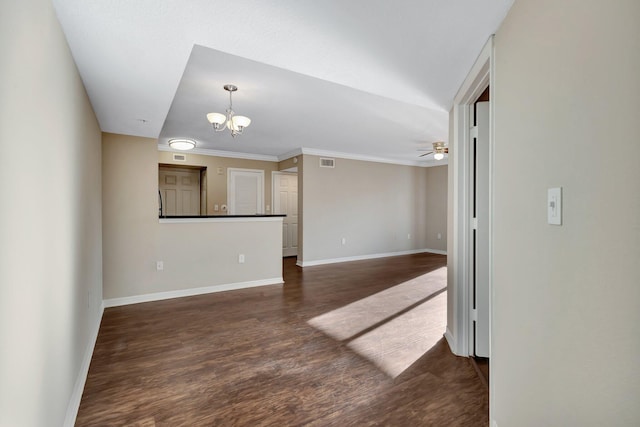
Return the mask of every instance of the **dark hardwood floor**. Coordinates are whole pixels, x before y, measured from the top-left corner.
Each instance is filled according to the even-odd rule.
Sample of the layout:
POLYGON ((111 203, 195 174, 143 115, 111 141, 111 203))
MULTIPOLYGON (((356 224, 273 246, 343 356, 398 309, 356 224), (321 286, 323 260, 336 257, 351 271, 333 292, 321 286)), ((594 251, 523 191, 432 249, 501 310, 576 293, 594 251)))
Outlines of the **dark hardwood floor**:
POLYGON ((431 254, 420 254, 373 260, 302 268, 295 267, 295 259, 284 259, 285 284, 111 308, 105 311, 76 422, 77 426, 370 426, 488 426, 488 392, 469 360, 452 355, 442 338, 405 371, 393 378, 347 346, 345 342, 331 338, 308 324, 309 320, 444 266, 447 257, 431 254))

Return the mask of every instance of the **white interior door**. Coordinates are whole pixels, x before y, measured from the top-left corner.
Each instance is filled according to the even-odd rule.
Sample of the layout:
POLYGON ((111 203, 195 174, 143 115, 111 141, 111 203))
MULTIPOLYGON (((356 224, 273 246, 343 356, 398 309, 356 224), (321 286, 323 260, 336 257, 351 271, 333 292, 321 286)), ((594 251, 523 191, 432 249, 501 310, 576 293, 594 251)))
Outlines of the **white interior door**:
POLYGON ((476 356, 485 357, 490 357, 490 305, 489 262, 489 200, 489 137, 490 115, 489 102, 477 102, 475 111, 476 137, 471 139, 472 195, 471 207, 472 211, 472 251, 472 278, 474 289, 474 322, 475 340, 474 351, 476 356))
POLYGON ((287 216, 283 220, 283 257, 292 256, 297 256, 298 250, 298 181, 297 174, 280 172, 274 172, 272 176, 273 188, 273 214, 284 214, 287 216))
POLYGON ((163 207, 163 215, 200 215, 200 170, 196 169, 169 167, 161 166, 159 169, 159 189, 162 197, 163 207))
POLYGON ((264 170, 259 170, 228 168, 228 190, 227 194, 228 214, 233 215, 252 215, 264 213, 264 170))

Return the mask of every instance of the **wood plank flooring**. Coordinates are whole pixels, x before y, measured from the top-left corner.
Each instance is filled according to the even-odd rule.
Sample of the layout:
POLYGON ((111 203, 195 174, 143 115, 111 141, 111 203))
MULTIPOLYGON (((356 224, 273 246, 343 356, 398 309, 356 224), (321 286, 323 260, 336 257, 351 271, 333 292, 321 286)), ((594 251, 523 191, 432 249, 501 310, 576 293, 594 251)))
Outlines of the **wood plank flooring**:
POLYGON ((308 324, 310 319, 348 305, 444 266, 447 257, 431 254, 420 254, 373 260, 302 268, 295 267, 295 259, 284 259, 284 284, 105 309, 103 318, 76 422, 77 426, 454 426, 488 426, 488 393, 469 360, 452 355, 443 338, 400 375, 392 378, 366 358, 354 352, 344 342, 329 337, 308 324))

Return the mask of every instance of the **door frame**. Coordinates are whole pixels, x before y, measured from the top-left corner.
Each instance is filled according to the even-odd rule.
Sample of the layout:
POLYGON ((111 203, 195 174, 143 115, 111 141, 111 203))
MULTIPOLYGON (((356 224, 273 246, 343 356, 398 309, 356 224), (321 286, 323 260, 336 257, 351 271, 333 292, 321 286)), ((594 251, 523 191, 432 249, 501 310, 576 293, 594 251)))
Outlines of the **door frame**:
POLYGON ((242 172, 254 174, 258 176, 258 196, 259 200, 257 201, 258 209, 257 214, 264 214, 265 205, 264 188, 264 170, 256 169, 234 168, 227 168, 227 202, 228 214, 233 215, 232 206, 235 211, 235 190, 232 185, 232 174, 236 172, 242 172))
MULTIPOLYGON (((494 74, 493 35, 486 43, 476 61, 454 99, 453 114, 453 136, 451 144, 449 186, 452 196, 452 234, 449 263, 448 292, 453 312, 449 319, 453 323, 447 325, 445 336, 453 353, 460 356, 468 356, 473 354, 473 335, 471 311, 473 294, 470 277, 472 269, 471 255, 472 234, 469 204, 472 184, 470 173, 470 140, 471 116, 468 109, 489 85, 493 94, 495 89, 494 74)), ((489 336, 491 341, 493 292, 492 288, 493 274, 493 209, 494 103, 492 95, 490 101, 489 162, 489 278, 490 300, 489 306, 490 316, 489 336)))
MULTIPOLYGON (((283 171, 272 171, 271 182, 271 213, 275 213, 275 196, 276 192, 275 183, 275 175, 284 175, 295 176, 298 180, 298 172, 293 172, 287 171, 281 170, 283 171)), ((297 249, 297 253, 299 253, 299 242, 300 238, 299 229, 299 222, 300 212, 298 212, 298 223, 297 225, 298 229, 296 235, 298 236, 297 249)), ((299 193, 298 196, 299 198, 299 193)))

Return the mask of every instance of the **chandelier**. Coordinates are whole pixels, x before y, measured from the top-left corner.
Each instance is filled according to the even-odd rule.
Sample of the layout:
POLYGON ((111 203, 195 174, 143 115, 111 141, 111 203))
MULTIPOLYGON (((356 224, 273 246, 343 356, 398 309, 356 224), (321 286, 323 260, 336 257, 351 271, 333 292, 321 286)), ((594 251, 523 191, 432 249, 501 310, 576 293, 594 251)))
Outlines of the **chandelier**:
POLYGON ((250 125, 251 121, 247 116, 236 116, 232 108, 232 93, 238 90, 237 86, 230 84, 224 85, 224 89, 229 92, 229 106, 226 110, 226 114, 218 113, 215 112, 207 114, 207 119, 212 125, 214 130, 217 132, 223 131, 225 129, 230 129, 232 137, 234 137, 242 133, 244 128, 250 125))

